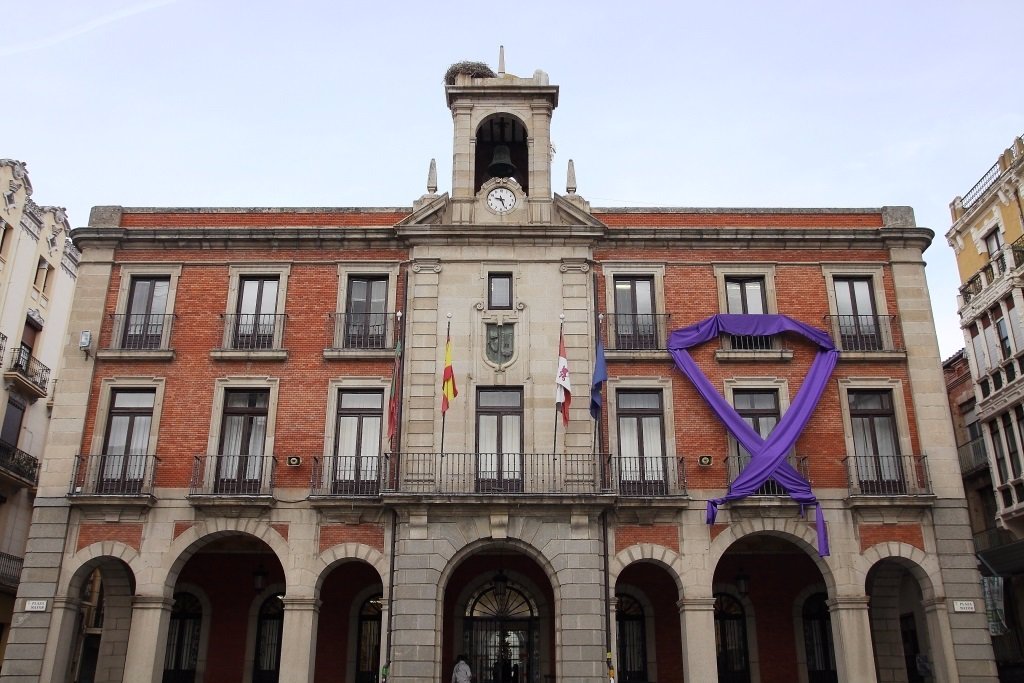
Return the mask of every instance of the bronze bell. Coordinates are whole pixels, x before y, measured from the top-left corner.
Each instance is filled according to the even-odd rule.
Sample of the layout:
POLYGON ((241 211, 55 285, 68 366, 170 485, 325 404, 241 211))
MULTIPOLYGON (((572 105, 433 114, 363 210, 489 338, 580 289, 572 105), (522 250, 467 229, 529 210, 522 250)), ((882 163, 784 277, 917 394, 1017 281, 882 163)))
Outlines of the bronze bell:
POLYGON ((517 170, 512 162, 509 147, 506 145, 497 145, 494 150, 494 154, 491 162, 488 167, 488 172, 491 177, 508 178, 514 176, 517 170))

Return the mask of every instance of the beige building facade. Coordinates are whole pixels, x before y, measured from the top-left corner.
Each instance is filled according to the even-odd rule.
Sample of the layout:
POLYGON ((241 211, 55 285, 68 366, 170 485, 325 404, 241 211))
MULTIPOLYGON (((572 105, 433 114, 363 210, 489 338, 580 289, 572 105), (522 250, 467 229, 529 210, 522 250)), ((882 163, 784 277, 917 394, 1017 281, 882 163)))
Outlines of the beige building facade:
MULTIPOLYGON (((632 681, 871 682, 875 681, 996 681, 922 261, 932 237, 907 207, 802 209, 594 208, 578 193, 571 161, 564 195, 553 192, 550 126, 560 92, 540 70, 528 79, 466 63, 450 70, 444 94, 455 123, 451 193, 439 193, 434 171, 412 207, 314 209, 98 207, 74 235, 82 260, 31 539, 3 681, 448 681, 458 655, 466 654, 477 680, 493 683, 632 681), (784 315, 826 331, 841 354, 823 396, 787 462, 811 483, 828 526, 832 553, 821 555, 812 509, 801 510, 773 480, 706 523, 706 501, 724 494, 752 457, 727 431, 672 362, 670 332, 718 315, 784 315), (458 395, 439 409, 448 341, 458 395), (554 402, 562 366, 572 387, 566 420, 554 402), (84 330, 97 338, 95 354, 77 348, 84 330), (608 377, 592 387, 601 348, 608 377)), ((786 413, 814 359, 817 348, 799 336, 726 334, 691 351, 699 368, 752 428, 765 437, 786 413)))
POLYGON ((22 568, 42 455, 48 428, 52 400, 76 278, 79 254, 68 238, 70 228, 63 208, 38 206, 32 199, 33 188, 24 162, 0 158, 0 355, 4 372, 0 402, 4 416, 0 432, 0 627, 0 655, 5 647, 14 608, 14 598, 22 568))

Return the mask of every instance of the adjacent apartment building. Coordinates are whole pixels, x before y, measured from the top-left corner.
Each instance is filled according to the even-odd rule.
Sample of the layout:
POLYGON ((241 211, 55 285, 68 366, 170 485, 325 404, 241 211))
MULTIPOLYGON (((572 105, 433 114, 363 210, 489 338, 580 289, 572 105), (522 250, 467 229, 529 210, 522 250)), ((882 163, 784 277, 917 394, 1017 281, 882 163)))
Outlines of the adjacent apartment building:
POLYGON ((379 208, 94 208, 88 225, 73 232, 83 257, 30 542, 2 681, 448 681, 457 656, 465 654, 477 680, 485 683, 743 681, 780 682, 996 681, 922 259, 933 237, 907 207, 845 209, 595 208, 579 193, 571 161, 564 194, 553 192, 551 126, 560 91, 541 70, 526 78, 465 62, 450 69, 443 92, 454 123, 452 188, 439 194, 435 174, 411 206, 379 208))
POLYGON ((0 158, 0 362, 2 366, 0 441, 0 658, 6 645, 14 610, 15 594, 20 578, 54 391, 77 271, 79 254, 68 238, 69 224, 63 208, 38 206, 31 198, 33 190, 25 163, 0 158))
POLYGON ((1021 449, 1024 445, 1024 327, 1020 321, 1024 303, 1020 271, 1024 263, 1024 209, 1021 198, 1021 173, 1024 168, 1024 140, 1017 138, 963 197, 956 197, 950 205, 953 224, 945 236, 955 252, 961 281, 958 305, 966 345, 961 359, 947 360, 948 371, 957 365, 966 365, 969 372, 967 386, 951 394, 954 419, 958 421, 961 461, 969 500, 974 501, 975 536, 979 560, 985 575, 1002 580, 991 583, 999 588, 993 606, 1004 610, 992 623, 994 650, 1005 680, 1020 680, 1024 663, 1019 606, 1024 598, 1024 584, 1019 577, 1024 571, 1024 482, 1022 478, 1021 449))

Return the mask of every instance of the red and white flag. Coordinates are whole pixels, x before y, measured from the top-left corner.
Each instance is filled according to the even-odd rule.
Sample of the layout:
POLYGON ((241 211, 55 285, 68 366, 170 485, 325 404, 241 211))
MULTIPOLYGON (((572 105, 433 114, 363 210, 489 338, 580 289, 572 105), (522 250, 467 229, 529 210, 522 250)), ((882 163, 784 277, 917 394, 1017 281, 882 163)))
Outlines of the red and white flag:
POLYGON ((556 409, 560 409, 563 419, 563 424, 567 427, 569 420, 569 411, 571 400, 571 387, 568 364, 565 347, 564 336, 560 330, 559 350, 558 363, 556 377, 556 409))

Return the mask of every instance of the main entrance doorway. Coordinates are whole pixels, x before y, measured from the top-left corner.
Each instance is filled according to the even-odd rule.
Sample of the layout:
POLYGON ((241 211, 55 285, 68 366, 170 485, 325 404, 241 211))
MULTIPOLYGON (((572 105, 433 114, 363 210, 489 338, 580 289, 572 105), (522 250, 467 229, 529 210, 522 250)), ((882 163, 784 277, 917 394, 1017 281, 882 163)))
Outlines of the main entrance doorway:
POLYGON ((535 680, 531 673, 537 670, 539 662, 539 638, 536 607, 522 590, 510 585, 507 577, 500 571, 491 582, 478 591, 469 603, 464 620, 465 647, 477 680, 483 683, 524 683, 535 680))

